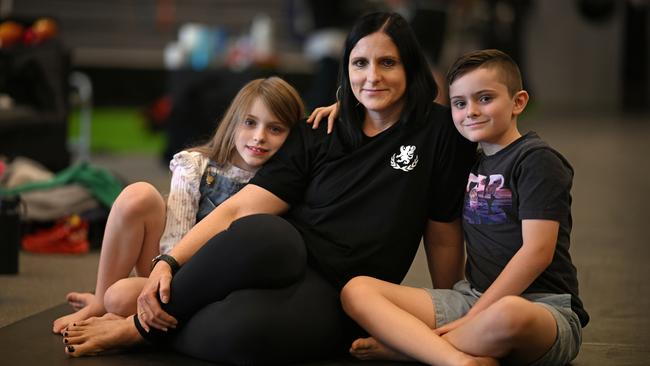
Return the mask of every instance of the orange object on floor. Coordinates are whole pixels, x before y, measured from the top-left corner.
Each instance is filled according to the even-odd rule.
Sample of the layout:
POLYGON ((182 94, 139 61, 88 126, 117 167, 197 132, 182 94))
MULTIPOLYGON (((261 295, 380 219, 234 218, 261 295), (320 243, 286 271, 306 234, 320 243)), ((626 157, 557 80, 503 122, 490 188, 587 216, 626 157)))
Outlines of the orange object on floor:
POLYGON ((77 215, 73 215, 58 221, 52 228, 40 230, 34 233, 26 235, 22 238, 22 248, 27 251, 39 253, 79 254, 88 252, 89 248, 88 235, 88 222, 77 215))

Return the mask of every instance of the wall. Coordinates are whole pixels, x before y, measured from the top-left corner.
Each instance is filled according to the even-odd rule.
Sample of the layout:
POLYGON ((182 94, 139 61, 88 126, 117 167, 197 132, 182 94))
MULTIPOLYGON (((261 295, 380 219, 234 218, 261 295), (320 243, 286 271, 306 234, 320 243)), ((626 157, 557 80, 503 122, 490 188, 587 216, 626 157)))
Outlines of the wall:
POLYGON ((621 87, 623 10, 618 1, 616 12, 609 21, 602 23, 594 23, 586 21, 578 12, 577 1, 555 0, 534 1, 533 10, 529 13, 527 52, 528 70, 533 98, 543 109, 557 109, 562 110, 577 109, 616 110, 620 104, 621 87))

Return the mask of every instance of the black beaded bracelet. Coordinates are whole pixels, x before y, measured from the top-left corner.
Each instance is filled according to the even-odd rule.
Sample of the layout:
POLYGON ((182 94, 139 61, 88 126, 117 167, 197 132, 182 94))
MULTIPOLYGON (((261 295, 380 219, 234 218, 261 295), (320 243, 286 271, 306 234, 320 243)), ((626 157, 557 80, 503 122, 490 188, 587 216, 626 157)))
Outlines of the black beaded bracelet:
POLYGON ((167 263, 170 267, 172 272, 172 275, 176 273, 180 268, 179 264, 174 257, 171 256, 166 254, 161 254, 152 259, 152 269, 159 261, 163 261, 167 263))

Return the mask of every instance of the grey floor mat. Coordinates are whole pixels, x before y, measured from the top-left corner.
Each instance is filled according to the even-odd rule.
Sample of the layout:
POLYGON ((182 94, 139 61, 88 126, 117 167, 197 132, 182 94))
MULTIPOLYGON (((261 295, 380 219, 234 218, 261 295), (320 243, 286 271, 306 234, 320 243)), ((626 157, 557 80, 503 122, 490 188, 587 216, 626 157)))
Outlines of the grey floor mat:
MULTIPOLYGON (((51 366, 68 365, 99 366, 118 366, 180 365, 188 366, 211 365, 207 362, 185 356, 174 352, 147 347, 142 347, 133 351, 92 357, 72 358, 65 354, 61 336, 51 333, 50 329, 52 320, 69 312, 69 305, 62 304, 44 311, 14 323, 0 329, 0 353, 3 365, 47 365, 51 366)), ((309 363, 310 366, 339 366, 369 364, 373 366, 395 365, 395 362, 379 362, 365 363, 349 359, 339 359, 335 360, 325 360, 309 363)), ((415 365, 412 363, 403 363, 407 365, 415 365)))

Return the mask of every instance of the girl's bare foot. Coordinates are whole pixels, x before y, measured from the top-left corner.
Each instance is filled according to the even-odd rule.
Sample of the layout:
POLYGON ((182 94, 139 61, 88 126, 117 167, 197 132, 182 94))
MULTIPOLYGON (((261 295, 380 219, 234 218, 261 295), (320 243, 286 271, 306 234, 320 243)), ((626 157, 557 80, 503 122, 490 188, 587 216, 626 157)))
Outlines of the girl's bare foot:
POLYGON ((87 292, 82 293, 76 292, 71 292, 66 295, 66 299, 71 307, 76 311, 77 311, 85 307, 93 301, 95 297, 95 295, 91 293, 87 292))
POLYGON ((86 306, 78 311, 74 313, 63 316, 57 319, 53 322, 53 326, 52 331, 55 333, 61 333, 65 328, 74 323, 80 321, 85 320, 91 317, 104 315, 106 312, 103 305, 96 300, 96 298, 92 298, 94 299, 86 306))
POLYGON ((369 338, 359 338, 352 343, 349 353, 356 358, 363 360, 384 360, 407 361, 412 361, 412 359, 407 356, 396 351, 384 345, 370 336, 369 338))
POLYGON ((125 318, 109 313, 99 318, 95 317, 72 324, 63 332, 64 338, 65 352, 69 355, 75 357, 95 355, 123 349, 142 343, 143 339, 135 327, 132 316, 125 318))

